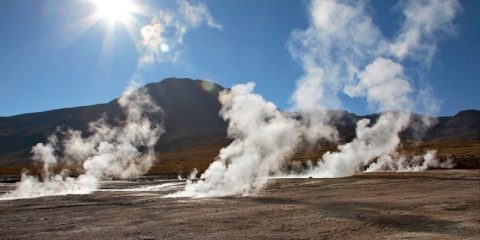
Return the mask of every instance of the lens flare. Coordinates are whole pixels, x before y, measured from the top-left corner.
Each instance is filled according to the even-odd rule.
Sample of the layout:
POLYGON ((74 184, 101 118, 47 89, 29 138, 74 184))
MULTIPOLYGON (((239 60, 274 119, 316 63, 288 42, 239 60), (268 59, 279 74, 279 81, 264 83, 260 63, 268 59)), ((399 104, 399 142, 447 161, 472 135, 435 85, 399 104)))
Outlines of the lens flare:
POLYGON ((165 43, 162 43, 160 46, 162 52, 168 52, 170 49, 169 45, 165 43))
POLYGON ((210 92, 213 90, 214 90, 215 86, 213 82, 209 81, 204 81, 206 80, 202 81, 201 82, 201 86, 205 91, 210 92))

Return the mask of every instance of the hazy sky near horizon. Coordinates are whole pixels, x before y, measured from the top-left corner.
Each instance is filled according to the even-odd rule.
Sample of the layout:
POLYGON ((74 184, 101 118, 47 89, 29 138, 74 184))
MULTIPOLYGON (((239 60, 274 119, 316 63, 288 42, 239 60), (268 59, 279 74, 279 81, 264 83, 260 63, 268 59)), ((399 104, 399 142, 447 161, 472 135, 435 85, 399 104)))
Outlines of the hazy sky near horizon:
MULTIPOLYGON (((135 71, 142 53, 139 49, 140 31, 158 11, 167 10, 176 11, 176 1, 131 0, 134 5, 142 6, 141 11, 131 13, 132 17, 128 28, 119 21, 112 24, 107 18, 98 18, 88 27, 84 19, 97 11, 97 6, 89 0, 28 0, 22 1, 6 0, 0 2, 0 116, 5 116, 107 102, 120 95, 135 71)), ((244 0, 240 1, 206 0, 189 2, 206 4, 212 23, 206 17, 203 24, 190 23, 186 32, 180 37, 178 58, 158 61, 145 69, 142 74, 142 83, 156 82, 169 77, 185 77, 214 81, 226 87, 251 81, 257 83, 256 91, 283 109, 288 109, 291 104, 290 98, 303 71, 299 63, 291 57, 287 45, 293 30, 308 28, 308 1, 272 0, 244 0)), ((452 36, 439 37, 434 58, 428 66, 421 66, 422 73, 406 73, 416 80, 428 82, 440 104, 439 115, 451 115, 463 109, 480 109, 480 1, 467 0, 461 2, 461 10, 455 21, 455 32, 452 36)), ((393 38, 403 19, 397 1, 384 1, 376 0, 369 4, 374 23, 378 25, 383 35, 388 38, 393 38)), ((346 110, 359 114, 372 113, 365 100, 341 95, 346 110)), ((162 50, 176 51, 173 45, 162 50)), ((417 64, 413 61, 406 66, 417 64)))

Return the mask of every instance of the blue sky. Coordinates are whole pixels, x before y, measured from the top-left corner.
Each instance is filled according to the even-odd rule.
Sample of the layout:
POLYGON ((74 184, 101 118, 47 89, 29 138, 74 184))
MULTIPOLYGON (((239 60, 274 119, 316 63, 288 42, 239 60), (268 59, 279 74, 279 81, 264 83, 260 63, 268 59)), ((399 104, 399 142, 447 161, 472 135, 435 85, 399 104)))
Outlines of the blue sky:
MULTIPOLYGON (((104 41, 108 21, 102 18, 81 35, 78 27, 68 27, 77 21, 95 11, 95 7, 86 0, 58 1, 23 1, 7 0, 0 3, 0 116, 7 116, 16 114, 107 102, 121 94, 136 68, 139 56, 138 43, 141 27, 150 22, 153 14, 135 14, 138 24, 133 28, 135 35, 133 40, 122 23, 116 23, 109 41, 104 41)), ((237 1, 205 0, 205 4, 216 23, 222 26, 221 30, 204 26, 193 28, 185 34, 183 39, 181 61, 155 63, 143 73, 143 83, 156 82, 171 76, 212 80, 226 87, 251 81, 257 82, 256 91, 283 109, 289 109, 290 98, 303 71, 299 63, 293 59, 287 48, 287 43, 294 29, 306 29, 309 23, 307 1, 273 0, 258 1, 248 0, 237 1)), ((456 28, 454 35, 439 38, 435 56, 429 66, 423 66, 421 74, 410 74, 415 78, 429 82, 435 97, 441 101, 439 115, 451 115, 463 109, 480 109, 480 1, 460 1, 462 8, 455 21, 456 28)), ((371 1, 369 5, 373 20, 386 37, 392 37, 400 26, 402 18, 396 1, 371 1)), ((375 111, 368 108, 365 100, 342 96, 343 107, 359 115, 375 111)), ((134 2, 147 8, 152 13, 164 9, 175 8, 175 1, 139 1, 134 2)), ((406 62, 407 66, 418 64, 406 62)))

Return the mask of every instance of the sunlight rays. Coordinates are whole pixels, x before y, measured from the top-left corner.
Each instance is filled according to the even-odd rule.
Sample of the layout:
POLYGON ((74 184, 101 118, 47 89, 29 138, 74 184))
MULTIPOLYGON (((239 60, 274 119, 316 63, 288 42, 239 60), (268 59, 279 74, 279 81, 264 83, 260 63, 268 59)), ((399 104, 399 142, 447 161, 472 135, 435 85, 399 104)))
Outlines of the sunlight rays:
POLYGON ((69 46, 77 40, 96 24, 98 23, 98 18, 94 15, 96 14, 91 14, 78 20, 68 25, 63 28, 56 34, 54 34, 59 36, 56 37, 62 37, 59 39, 64 39, 61 43, 61 48, 65 48, 69 46))
POLYGON ((117 28, 124 27, 133 43, 136 43, 139 38, 138 33, 141 25, 135 15, 146 15, 145 11, 141 5, 137 4, 130 0, 91 0, 86 3, 91 13, 84 17, 72 22, 64 27, 58 32, 54 34, 56 39, 63 39, 59 44, 61 48, 67 48, 85 34, 89 30, 97 24, 104 22, 105 26, 104 32, 105 31, 102 44, 102 54, 106 52, 107 48, 111 46, 114 39, 114 33, 117 28))

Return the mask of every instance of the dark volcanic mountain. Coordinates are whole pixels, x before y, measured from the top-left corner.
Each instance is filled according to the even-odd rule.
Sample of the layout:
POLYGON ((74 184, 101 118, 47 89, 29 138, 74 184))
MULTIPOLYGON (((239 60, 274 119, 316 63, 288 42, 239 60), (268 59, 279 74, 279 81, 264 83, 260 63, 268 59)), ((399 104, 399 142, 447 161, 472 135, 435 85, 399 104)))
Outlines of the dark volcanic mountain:
MULTIPOLYGON (((155 103, 163 109, 163 119, 166 133, 162 135, 156 147, 158 151, 170 151, 193 147, 203 141, 216 142, 222 144, 225 140, 227 126, 218 113, 221 107, 218 101, 218 95, 224 88, 212 82, 197 80, 174 78, 169 78, 157 83, 148 84, 144 86, 155 103)), ((31 147, 40 142, 45 142, 47 137, 59 127, 68 127, 85 131, 89 122, 97 120, 104 114, 110 119, 121 119, 123 114, 115 98, 110 103, 54 110, 44 112, 24 114, 8 117, 0 117, 0 165, 22 163, 28 160, 31 147)))
MULTIPOLYGON (((163 110, 163 119, 166 133, 161 136, 155 148, 161 152, 173 152, 205 146, 225 146, 229 141, 226 137, 226 124, 218 113, 221 107, 218 101, 218 95, 224 88, 212 82, 197 80, 174 78, 169 78, 157 83, 148 84, 144 86, 152 98, 163 110)), ((104 114, 111 120, 122 118, 122 112, 115 98, 109 103, 18 115, 9 117, 0 117, 0 165, 8 165, 28 162, 30 148, 40 142, 45 142, 47 137, 58 127, 68 127, 85 131, 88 123, 96 120, 104 114)), ((440 140, 480 140, 480 111, 474 110, 461 111, 453 117, 443 117, 432 119, 438 122, 435 126, 425 131, 421 140, 435 141, 440 140)), ((365 117, 375 120, 379 115, 358 116, 354 114, 342 111, 336 111, 334 120, 344 140, 353 139, 355 132, 355 122, 365 117)), ((401 136, 405 139, 413 139, 417 132, 410 128, 401 136)), ((414 115, 414 122, 418 122, 422 115, 414 115)))
POLYGON ((451 117, 441 117, 437 118, 438 123, 428 130, 425 136, 424 140, 439 140, 448 141, 452 139, 467 140, 480 140, 480 111, 476 110, 466 110, 462 111, 451 117))

